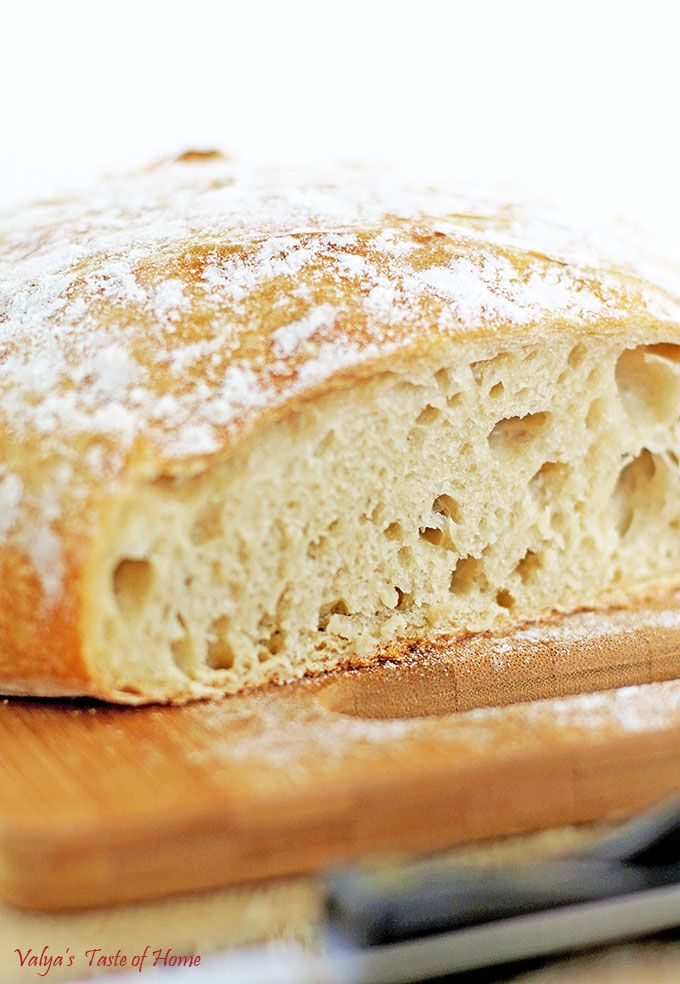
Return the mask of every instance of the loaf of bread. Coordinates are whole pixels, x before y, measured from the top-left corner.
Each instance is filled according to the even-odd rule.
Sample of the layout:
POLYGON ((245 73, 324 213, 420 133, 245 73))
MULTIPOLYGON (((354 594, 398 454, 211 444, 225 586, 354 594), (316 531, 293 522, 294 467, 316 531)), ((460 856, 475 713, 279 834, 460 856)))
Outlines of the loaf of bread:
POLYGON ((582 236, 538 211, 468 199, 446 191, 407 188, 388 176, 349 170, 330 175, 244 170, 215 154, 191 153, 128 177, 107 180, 83 197, 36 204, 0 219, 0 691, 10 694, 91 695, 119 702, 185 701, 371 660, 416 653, 421 643, 580 609, 624 605, 680 587, 680 272, 628 238, 582 236))

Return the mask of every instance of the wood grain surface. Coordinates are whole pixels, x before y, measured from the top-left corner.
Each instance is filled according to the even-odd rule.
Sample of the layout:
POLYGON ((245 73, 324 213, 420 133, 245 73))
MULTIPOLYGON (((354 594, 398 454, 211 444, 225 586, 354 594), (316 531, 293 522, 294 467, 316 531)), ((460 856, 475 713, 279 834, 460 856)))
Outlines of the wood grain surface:
POLYGON ((314 870, 375 852, 428 851, 489 837, 587 821, 633 811, 680 788, 680 654, 680 601, 675 598, 633 612, 581 613, 502 637, 480 636, 415 650, 399 664, 389 662, 210 703, 174 708, 125 709, 84 703, 10 700, 0 704, 0 894, 15 905, 53 910, 101 905, 314 870))

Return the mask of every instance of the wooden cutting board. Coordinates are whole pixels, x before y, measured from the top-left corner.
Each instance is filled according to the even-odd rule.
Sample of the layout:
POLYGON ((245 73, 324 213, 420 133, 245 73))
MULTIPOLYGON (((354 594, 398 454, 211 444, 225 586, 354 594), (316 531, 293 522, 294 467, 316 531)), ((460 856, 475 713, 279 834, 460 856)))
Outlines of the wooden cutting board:
POLYGON ((529 627, 506 637, 472 637, 411 653, 408 659, 185 708, 124 709, 84 703, 7 700, 0 707, 0 896, 20 906, 53 910, 106 904, 307 871, 378 851, 427 851, 478 839, 631 812, 680 789, 680 627, 680 598, 636 612, 582 613, 555 620, 548 628, 529 627))

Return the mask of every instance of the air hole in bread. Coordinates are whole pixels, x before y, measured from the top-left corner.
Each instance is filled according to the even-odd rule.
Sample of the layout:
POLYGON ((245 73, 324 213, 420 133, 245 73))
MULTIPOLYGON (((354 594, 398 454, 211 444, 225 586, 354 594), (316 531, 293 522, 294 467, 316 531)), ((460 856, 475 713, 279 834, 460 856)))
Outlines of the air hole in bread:
POLYGON ((192 641, 187 628, 186 621, 180 613, 176 613, 176 619, 181 631, 180 637, 172 641, 170 648, 175 662, 179 668, 184 670, 188 668, 192 662, 193 650, 192 641))
POLYGON ((322 534, 310 542, 307 547, 307 556, 311 559, 319 559, 329 547, 329 535, 332 535, 334 531, 338 529, 340 524, 338 520, 334 520, 327 528, 326 534, 322 534))
POLYGON ((460 507, 454 498, 445 493, 435 496, 431 509, 436 525, 419 527, 419 538, 435 546, 442 546, 449 550, 454 550, 455 546, 449 531, 447 520, 459 522, 460 518, 460 507))
POLYGON ((515 600, 512 594, 506 589, 501 589, 496 594, 495 600, 498 606, 508 610, 514 606, 515 600))
POLYGON ((127 617, 133 617, 141 612, 147 602, 153 579, 153 572, 151 563, 147 559, 124 558, 117 565, 113 573, 112 583, 114 597, 121 613, 127 617))
MULTIPOLYGON (((285 642, 285 636, 280 626, 278 618, 270 613, 266 613, 260 620, 258 624, 258 631, 260 635, 258 642, 258 647, 257 654, 259 662, 265 662, 272 656, 276 655, 283 649, 285 642)), ((280 608, 280 602, 276 609, 280 608)))
POLYGON ((319 612, 318 623, 318 631, 326 631, 332 616, 337 615, 346 616, 350 614, 348 606, 344 599, 339 599, 330 603, 322 605, 319 612))
POLYGON ((450 582, 450 592, 457 595, 465 594, 476 588, 483 591, 488 585, 484 570, 484 565, 482 559, 471 556, 467 556, 458 561, 453 571, 450 582))
POLYGON ((529 489, 533 497, 543 504, 557 497, 561 487, 569 472, 569 468, 565 463, 554 461, 546 461, 530 479, 529 489))
POLYGON ((389 524, 384 530, 384 534, 387 539, 394 540, 399 540, 403 538, 403 530, 400 523, 395 521, 389 524))
MULTIPOLYGON (((369 517, 371 522, 375 524, 379 524, 382 520, 385 512, 384 503, 378 502, 370 512, 369 517)), ((367 512, 370 507, 370 503, 367 507, 367 512)))
POLYGON ((441 414, 440 410, 429 403, 419 414, 416 419, 416 424, 426 425, 431 424, 437 421, 441 414))
POLYGON ((581 343, 579 343, 573 347, 569 353, 567 361, 570 368, 574 369, 579 367, 584 361, 586 354, 586 347, 581 343))
POLYGON ((490 388, 488 396, 492 399, 497 399, 501 397, 504 393, 505 387, 502 381, 499 381, 490 388))
POLYGON ((435 498, 432 507, 432 513, 439 514, 457 523, 460 521, 460 508, 457 502, 450 495, 443 493, 435 498))
POLYGON ((624 410, 631 421, 645 425, 660 424, 677 416, 680 411, 680 345, 668 343, 654 344, 623 350, 617 361, 615 375, 619 394, 624 410))
POLYGON ((489 435, 489 444, 494 451, 502 453, 515 450, 519 446, 526 444, 536 439, 544 430, 549 420, 550 415, 545 411, 502 419, 496 423, 489 435))
POLYGON ((536 576, 542 566, 542 558, 539 552, 527 550, 524 556, 518 563, 516 567, 516 572, 523 584, 529 584, 536 576))
POLYGON ((616 524, 619 535, 623 538, 630 529, 637 509, 646 505, 645 500, 657 470, 655 458, 646 448, 641 453, 624 467, 619 475, 614 493, 614 502, 616 513, 616 524))
POLYGON ((445 368, 441 368, 434 373, 434 378, 438 386, 444 393, 448 393, 451 384, 449 374, 445 368))
POLYGON ((395 607, 399 611, 408 611, 412 609, 413 605, 413 595, 404 591, 396 585, 395 587, 398 599, 395 607))
POLYGON ((656 356, 663 358, 680 365, 680 345, 675 343, 657 343, 646 346, 648 352, 656 356))
POLYGON ((213 669, 229 669, 233 666, 235 655, 229 637, 230 622, 228 616, 222 616, 212 622, 207 634, 207 650, 206 661, 208 666, 213 669))
POLYGON ((283 650, 285 643, 285 636, 281 629, 273 629, 271 633, 264 642, 262 647, 258 652, 258 658, 260 662, 264 662, 272 656, 278 654, 283 650))
MULTIPOLYGON (((512 366, 514 362, 513 356, 507 352, 503 351, 498 353, 490 358, 479 360, 471 363, 470 367, 475 384, 482 390, 490 390, 493 385, 498 382, 500 376, 512 366)), ((527 359, 529 350, 527 349, 523 357, 527 359)))

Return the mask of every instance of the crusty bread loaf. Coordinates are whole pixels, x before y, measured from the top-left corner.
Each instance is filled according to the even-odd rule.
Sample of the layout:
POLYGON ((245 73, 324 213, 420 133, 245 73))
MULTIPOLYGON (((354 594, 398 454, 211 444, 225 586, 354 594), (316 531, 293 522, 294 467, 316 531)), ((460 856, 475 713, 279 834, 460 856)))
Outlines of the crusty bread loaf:
POLYGON ((83 198, 41 204, 5 217, 0 225, 0 689, 7 693, 89 694, 124 702, 187 700, 412 650, 419 640, 493 628, 582 607, 627 606, 680 585, 680 274, 627 241, 583 239, 542 215, 431 190, 409 191, 388 178, 349 171, 337 177, 242 171, 215 155, 193 154, 127 178, 110 180, 83 198))

